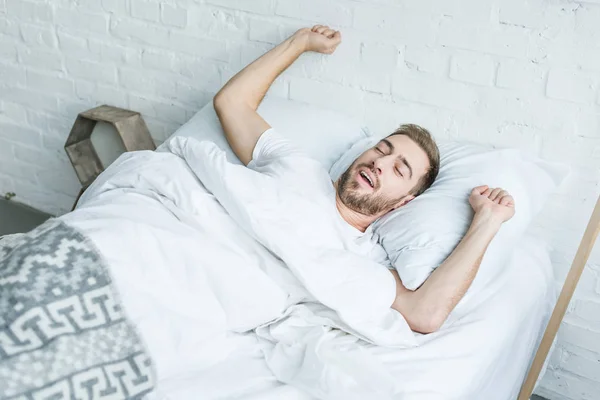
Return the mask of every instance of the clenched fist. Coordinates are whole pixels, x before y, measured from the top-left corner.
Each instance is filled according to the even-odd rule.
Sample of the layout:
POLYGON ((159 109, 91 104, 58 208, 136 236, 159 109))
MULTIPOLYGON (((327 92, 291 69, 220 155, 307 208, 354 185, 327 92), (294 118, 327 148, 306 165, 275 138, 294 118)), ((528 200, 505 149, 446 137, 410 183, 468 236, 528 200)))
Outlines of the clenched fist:
POLYGON ((469 197, 469 202, 476 214, 479 213, 485 213, 496 218, 502 222, 506 222, 514 216, 515 212, 515 205, 513 197, 505 190, 501 188, 491 188, 486 185, 474 187, 469 197))
POLYGON ((321 25, 316 25, 311 28, 303 28, 297 31, 294 36, 303 41, 305 51, 312 51, 327 54, 332 54, 341 42, 341 32, 331 29, 327 26, 321 25))

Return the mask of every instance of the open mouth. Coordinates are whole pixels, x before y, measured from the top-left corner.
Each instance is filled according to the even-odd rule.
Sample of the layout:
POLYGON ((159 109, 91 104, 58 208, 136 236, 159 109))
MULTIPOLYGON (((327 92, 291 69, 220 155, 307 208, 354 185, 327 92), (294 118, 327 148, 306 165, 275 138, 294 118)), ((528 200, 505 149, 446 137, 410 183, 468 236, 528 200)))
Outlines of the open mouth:
POLYGON ((360 177, 372 188, 374 188, 374 179, 364 170, 363 170, 359 172, 360 177))

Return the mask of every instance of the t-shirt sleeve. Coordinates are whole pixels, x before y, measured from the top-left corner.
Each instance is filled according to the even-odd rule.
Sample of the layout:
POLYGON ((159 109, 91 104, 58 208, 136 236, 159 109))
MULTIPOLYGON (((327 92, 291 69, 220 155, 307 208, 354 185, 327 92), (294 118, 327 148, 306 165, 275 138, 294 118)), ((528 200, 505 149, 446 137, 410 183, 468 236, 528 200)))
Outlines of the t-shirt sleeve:
POLYGON ((259 138, 252 153, 252 160, 249 162, 248 167, 253 169, 264 166, 276 160, 295 157, 308 157, 300 148, 290 141, 282 136, 272 128, 270 128, 263 133, 259 138))

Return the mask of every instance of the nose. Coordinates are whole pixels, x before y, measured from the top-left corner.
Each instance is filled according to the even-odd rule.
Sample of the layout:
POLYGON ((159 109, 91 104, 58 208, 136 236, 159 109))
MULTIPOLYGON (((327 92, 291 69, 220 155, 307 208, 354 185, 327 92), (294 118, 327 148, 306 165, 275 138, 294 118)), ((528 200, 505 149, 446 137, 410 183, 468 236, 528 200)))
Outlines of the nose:
POLYGON ((382 158, 378 158, 373 161, 373 169, 377 175, 381 175, 383 171, 382 166, 383 168, 383 165, 382 158))

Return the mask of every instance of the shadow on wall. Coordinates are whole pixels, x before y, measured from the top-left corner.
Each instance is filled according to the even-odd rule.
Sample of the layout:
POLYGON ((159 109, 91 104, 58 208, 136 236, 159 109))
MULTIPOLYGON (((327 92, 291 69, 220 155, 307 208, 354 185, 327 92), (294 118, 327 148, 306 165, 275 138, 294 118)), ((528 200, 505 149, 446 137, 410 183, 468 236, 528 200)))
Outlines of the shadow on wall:
POLYGON ((33 209, 16 202, 0 199, 0 236, 8 234, 26 232, 34 228, 52 216, 33 209))

